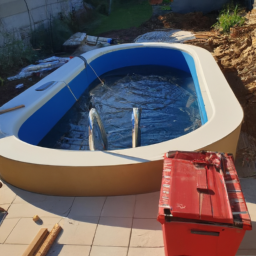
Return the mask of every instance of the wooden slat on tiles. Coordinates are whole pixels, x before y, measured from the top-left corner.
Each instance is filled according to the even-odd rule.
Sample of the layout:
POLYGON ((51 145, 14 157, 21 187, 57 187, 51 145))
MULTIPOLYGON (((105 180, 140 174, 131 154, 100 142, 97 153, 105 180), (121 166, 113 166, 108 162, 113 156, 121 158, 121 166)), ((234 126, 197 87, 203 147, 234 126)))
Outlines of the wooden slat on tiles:
POLYGON ((62 228, 61 228, 59 224, 55 224, 55 225, 40 248, 38 252, 37 252, 35 256, 46 256, 47 253, 57 237, 62 228))
POLYGON ((49 235, 49 230, 48 232, 47 228, 42 228, 38 233, 30 244, 22 255, 23 256, 31 256, 35 255, 35 254, 39 249, 48 235, 49 235))

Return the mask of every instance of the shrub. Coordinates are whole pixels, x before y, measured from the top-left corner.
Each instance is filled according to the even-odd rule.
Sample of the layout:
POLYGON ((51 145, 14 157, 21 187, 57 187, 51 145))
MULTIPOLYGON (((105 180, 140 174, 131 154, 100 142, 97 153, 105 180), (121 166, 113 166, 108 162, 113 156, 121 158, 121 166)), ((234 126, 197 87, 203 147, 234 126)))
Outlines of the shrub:
POLYGON ((3 42, 0 47, 0 75, 3 76, 7 73, 9 73, 14 69, 18 67, 23 66, 29 64, 33 62, 37 59, 37 55, 36 50, 35 52, 30 44, 26 44, 23 40, 19 39, 14 32, 9 32, 5 31, 1 26, 0 28, 0 35, 2 39, 3 37, 3 42))
POLYGON ((220 13, 219 17, 217 18, 218 20, 219 21, 212 26, 216 29, 222 30, 225 33, 229 32, 231 27, 238 26, 242 26, 245 22, 245 17, 240 16, 239 13, 239 7, 238 5, 234 6, 233 3, 226 5, 220 13))
POLYGON ((56 53, 62 51, 62 46, 65 41, 73 34, 72 30, 69 27, 65 22, 57 18, 50 20, 47 26, 43 24, 33 31, 31 37, 31 42, 32 46, 36 49, 38 49, 45 54, 51 54, 56 53))
POLYGON ((3 86, 4 84, 4 79, 0 77, 0 86, 3 86))
POLYGON ((75 11, 73 8, 72 11, 67 14, 59 13, 58 17, 51 18, 46 25, 42 24, 36 29, 32 32, 31 43, 35 49, 39 49, 46 54, 52 54, 57 53, 62 51, 62 46, 65 41, 72 35, 77 32, 83 32, 86 28, 87 22, 91 17, 91 13, 87 11, 83 10, 75 11))

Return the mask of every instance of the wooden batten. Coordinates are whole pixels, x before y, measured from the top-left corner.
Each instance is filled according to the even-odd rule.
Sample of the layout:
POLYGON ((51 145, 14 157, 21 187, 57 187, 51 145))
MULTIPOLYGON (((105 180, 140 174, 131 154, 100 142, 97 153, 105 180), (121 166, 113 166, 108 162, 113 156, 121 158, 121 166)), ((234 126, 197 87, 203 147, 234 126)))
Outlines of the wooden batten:
POLYGON ((42 228, 38 233, 30 244, 22 255, 23 256, 34 256, 35 254, 39 249, 48 235, 49 235, 49 232, 47 228, 42 228))
POLYGON ((5 113, 13 111, 21 108, 25 107, 25 105, 20 105, 15 107, 2 110, 0 110, 0 115, 5 113))
POLYGON ((48 236, 47 237, 36 254, 35 256, 46 256, 46 255, 49 250, 51 246, 54 242, 62 228, 61 228, 59 224, 55 224, 55 225, 48 236))

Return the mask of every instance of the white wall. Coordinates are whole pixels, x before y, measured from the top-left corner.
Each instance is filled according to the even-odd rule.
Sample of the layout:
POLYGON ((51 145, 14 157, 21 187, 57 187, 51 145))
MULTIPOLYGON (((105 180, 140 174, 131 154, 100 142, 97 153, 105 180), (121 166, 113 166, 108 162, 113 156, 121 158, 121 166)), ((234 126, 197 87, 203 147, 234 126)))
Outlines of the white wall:
MULTIPOLYGON (((13 31, 23 38, 27 37, 31 29, 35 29, 39 25, 43 24, 47 24, 50 18, 56 16, 61 12, 63 13, 67 13, 71 11, 73 6, 76 10, 83 8, 83 0, 0 0, 0 29, 8 30, 9 31, 13 31)), ((1 44, 1 37, 0 39, 0 46, 1 44)))

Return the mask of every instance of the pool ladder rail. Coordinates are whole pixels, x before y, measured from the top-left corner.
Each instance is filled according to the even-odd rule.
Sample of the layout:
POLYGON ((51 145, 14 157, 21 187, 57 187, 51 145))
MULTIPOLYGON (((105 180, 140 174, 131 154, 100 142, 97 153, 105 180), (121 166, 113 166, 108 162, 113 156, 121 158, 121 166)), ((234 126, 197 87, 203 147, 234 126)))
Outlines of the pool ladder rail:
MULTIPOLYGON (((96 149, 95 140, 94 136, 95 122, 97 122, 101 135, 101 138, 103 146, 103 150, 107 150, 108 148, 108 142, 106 132, 101 119, 100 116, 95 108, 91 108, 89 112, 89 128, 88 126, 89 134, 89 150, 94 151, 98 149, 96 149)), ((133 148, 138 147, 141 145, 141 132, 140 125, 141 113, 141 109, 139 108, 133 108, 132 119, 132 146, 133 148)))
POLYGON ((95 146, 94 130, 95 126, 94 124, 95 122, 96 121, 99 127, 100 132, 103 146, 103 150, 107 150, 108 146, 108 144, 106 132, 100 117, 96 109, 95 108, 91 108, 89 112, 89 128, 88 126, 89 132, 89 148, 92 152, 93 151, 97 150, 95 146))
POLYGON ((141 146, 141 131, 140 126, 141 112, 141 108, 133 108, 132 119, 132 148, 135 148, 141 146))

